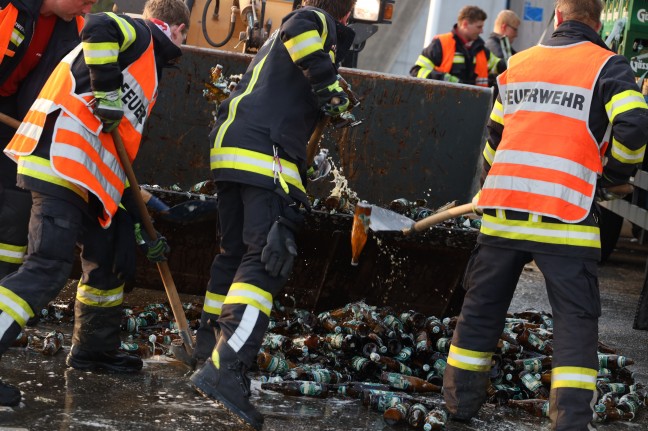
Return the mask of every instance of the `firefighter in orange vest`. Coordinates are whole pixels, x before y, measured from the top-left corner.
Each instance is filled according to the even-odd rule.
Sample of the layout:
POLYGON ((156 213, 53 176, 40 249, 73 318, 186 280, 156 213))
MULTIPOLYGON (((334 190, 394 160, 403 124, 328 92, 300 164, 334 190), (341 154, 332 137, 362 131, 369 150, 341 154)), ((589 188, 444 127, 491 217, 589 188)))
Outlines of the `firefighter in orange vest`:
POLYGON ((457 21, 451 32, 435 36, 430 44, 423 51, 410 71, 410 76, 489 87, 489 75, 496 75, 506 70, 506 63, 486 48, 483 40, 480 36, 487 16, 483 10, 476 6, 465 6, 460 10, 457 21))
POLYGON ((5 352, 30 317, 59 293, 68 279, 74 258, 76 245, 80 244, 83 273, 77 289, 74 332, 67 364, 77 369, 92 370, 99 368, 124 372, 141 370, 141 358, 117 351, 120 344, 119 330, 124 284, 134 273, 134 253, 136 236, 150 261, 164 260, 168 247, 163 237, 148 238, 134 229, 137 213, 136 209, 129 214, 125 209, 137 207, 129 200, 130 190, 110 133, 116 127, 132 160, 137 153, 143 126, 155 102, 158 81, 163 68, 181 55, 181 48, 190 13, 182 0, 148 0, 142 20, 110 13, 88 15, 82 34, 82 43, 65 56, 51 75, 4 152, 18 163, 18 186, 31 191, 33 203, 29 228, 29 251, 20 270, 0 280, 0 354, 5 352))
MULTIPOLYGON (((46 79, 64 55, 80 42, 79 34, 83 25, 83 19, 80 15, 89 12, 92 5, 97 0, 89 1, 79 0, 73 1, 51 0, 30 1, 18 0, 6 1, 0 1, 0 112, 12 118, 22 118, 36 98, 46 79)), ((31 195, 16 186, 16 164, 5 156, 0 156, 0 279, 19 268, 27 248, 27 235, 31 195)), ((15 128, 0 122, 0 145, 3 149, 13 136, 15 128)))
MULTIPOLYGON (((83 25, 82 14, 89 12, 94 1, 79 1, 48 0, 34 1, 0 1, 0 112, 12 118, 22 118, 36 98, 46 79, 64 55, 81 41, 79 34, 83 25)), ((0 279, 16 270, 22 262, 27 248, 27 237, 31 198, 30 194, 16 186, 16 163, 4 156, 0 156, 0 279)), ((16 405, 20 398, 16 388, 8 387, 0 382, 0 405, 16 405)), ((0 147, 4 148, 14 135, 15 128, 0 122, 0 147)))
POLYGON ((600 249, 597 200, 611 195, 602 189, 626 183, 643 159, 648 135, 648 107, 635 82, 634 74, 625 58, 610 51, 598 35, 602 5, 600 0, 557 0, 555 11, 555 30, 550 40, 512 56, 507 71, 498 77, 499 94, 488 123, 488 140, 484 152, 482 188, 475 202, 483 212, 482 227, 464 279, 467 291, 452 341, 444 377, 444 396, 450 415, 459 420, 467 420, 476 415, 486 397, 491 363, 518 280, 524 265, 534 260, 544 277, 553 315, 553 355, 549 413, 553 430, 592 430, 598 368, 598 321, 601 311, 597 272, 600 249))

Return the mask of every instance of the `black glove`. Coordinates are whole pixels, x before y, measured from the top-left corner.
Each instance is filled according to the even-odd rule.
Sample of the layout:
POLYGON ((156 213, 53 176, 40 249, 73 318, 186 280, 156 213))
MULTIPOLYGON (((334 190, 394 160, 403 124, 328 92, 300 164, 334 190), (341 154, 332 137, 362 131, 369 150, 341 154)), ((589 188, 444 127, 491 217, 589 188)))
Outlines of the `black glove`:
POLYGON ((113 219, 112 223, 114 226, 114 249, 113 272, 120 281, 130 281, 135 278, 136 266, 135 245, 134 247, 135 238, 134 225, 132 219, 126 210, 119 208, 113 219))
POLYGON ((146 231, 142 229, 140 223, 134 223, 134 234, 135 240, 145 254, 148 260, 155 263, 167 260, 166 254, 170 253, 170 248, 165 238, 158 231, 155 239, 150 238, 146 231))
POLYGON ((94 114, 103 122, 103 132, 109 133, 118 126, 124 114, 121 97, 121 91, 119 89, 107 92, 99 91, 94 91, 95 100, 94 107, 94 114))
POLYGON ((317 93, 318 103, 324 113, 330 116, 336 116, 347 110, 349 106, 349 100, 347 95, 337 80, 334 83, 315 92, 317 93), (334 97, 338 98, 339 102, 335 104, 331 103, 334 97))
POLYGON ((283 278, 287 278, 290 274, 297 252, 297 248, 295 240, 295 234, 300 228, 302 216, 296 212, 290 219, 282 216, 278 217, 268 233, 267 242, 266 246, 262 250, 261 260, 265 265, 266 271, 273 277, 281 276, 283 278))

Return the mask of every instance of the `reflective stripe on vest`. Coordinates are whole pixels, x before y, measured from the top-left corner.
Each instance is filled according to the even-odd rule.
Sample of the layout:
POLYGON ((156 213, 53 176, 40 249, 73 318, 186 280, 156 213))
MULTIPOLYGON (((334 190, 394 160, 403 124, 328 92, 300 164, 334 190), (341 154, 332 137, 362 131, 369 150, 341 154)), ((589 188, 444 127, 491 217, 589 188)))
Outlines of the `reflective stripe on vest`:
POLYGON ((529 220, 507 220, 499 210, 500 217, 491 216, 483 213, 482 223, 480 233, 491 236, 516 240, 525 240, 549 244, 586 247, 600 248, 600 231, 598 227, 569 223, 550 223, 538 221, 540 217, 536 214, 529 214, 529 220))
POLYGON ((53 171, 49 160, 44 158, 33 155, 19 157, 17 173, 19 174, 31 177, 47 182, 59 185, 68 189, 81 197, 84 201, 88 202, 88 191, 79 187, 75 184, 68 181, 60 177, 53 171))
MULTIPOLYGON (((433 67, 437 72, 450 73, 452 69, 453 64, 461 64, 465 63, 465 58, 463 54, 456 51, 456 41, 452 32, 443 34, 437 36, 441 44, 443 56, 441 65, 433 67)), ((476 55, 474 59, 474 71, 477 76, 475 85, 487 87, 488 85, 488 61, 484 50, 480 50, 476 55)))
POLYGON ((9 3, 4 9, 0 10, 0 62, 6 55, 13 56, 14 53, 8 54, 7 50, 14 31, 15 24, 18 16, 18 9, 13 4, 9 3))
MULTIPOLYGON (((7 148, 5 152, 14 158, 31 154, 38 143, 47 115, 60 107, 63 111, 56 120, 50 152, 52 169, 58 176, 95 194, 104 206, 104 214, 98 218, 102 226, 107 227, 116 211, 126 184, 126 176, 119 160, 111 134, 101 133, 102 123, 93 113, 89 103, 94 97, 90 91, 80 94, 75 93, 76 81, 70 70, 71 64, 81 52, 81 44, 63 59, 46 84, 7 148)), ((140 58, 123 71, 122 97, 124 116, 117 129, 122 139, 130 160, 134 160, 138 150, 145 121, 157 98, 157 76, 152 39, 147 49, 140 58)))
POLYGON ((479 198, 479 206, 483 208, 508 209, 548 216, 569 223, 576 223, 585 219, 591 209, 597 177, 602 171, 601 152, 606 144, 596 142, 587 125, 595 83, 601 70, 613 53, 587 42, 563 47, 536 46, 511 57, 508 70, 498 77, 503 116, 504 132, 479 198))

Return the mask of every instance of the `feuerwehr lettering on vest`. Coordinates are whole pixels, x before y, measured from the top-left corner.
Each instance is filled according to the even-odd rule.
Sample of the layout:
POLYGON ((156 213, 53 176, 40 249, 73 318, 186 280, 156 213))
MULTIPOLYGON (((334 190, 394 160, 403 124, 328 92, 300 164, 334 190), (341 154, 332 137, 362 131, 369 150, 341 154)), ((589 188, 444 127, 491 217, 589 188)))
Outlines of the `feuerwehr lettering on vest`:
POLYGON ((125 107, 134 115, 137 120, 139 124, 143 124, 146 114, 146 108, 138 93, 131 88, 127 82, 124 82, 122 86, 122 102, 125 107))
POLYGON ((559 105, 576 110, 583 111, 585 99, 583 95, 567 91, 538 88, 527 88, 523 89, 506 89, 506 102, 510 105, 519 104, 525 102, 537 104, 546 104, 559 105))

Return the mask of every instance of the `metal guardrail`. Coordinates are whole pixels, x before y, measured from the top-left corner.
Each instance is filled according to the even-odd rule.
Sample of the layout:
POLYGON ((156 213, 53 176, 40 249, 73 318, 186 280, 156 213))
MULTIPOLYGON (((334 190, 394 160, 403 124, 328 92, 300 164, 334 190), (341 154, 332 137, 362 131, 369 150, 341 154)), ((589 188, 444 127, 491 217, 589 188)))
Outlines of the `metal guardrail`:
POLYGON ((648 230, 648 209, 641 205, 642 202, 647 202, 648 184, 648 172, 639 169, 631 182, 635 188, 631 201, 618 199, 599 203, 602 206, 645 230, 648 230))

